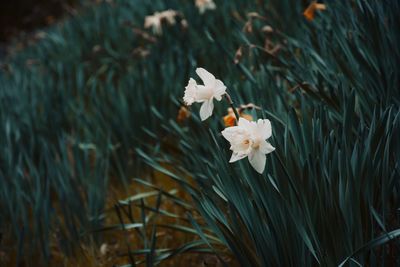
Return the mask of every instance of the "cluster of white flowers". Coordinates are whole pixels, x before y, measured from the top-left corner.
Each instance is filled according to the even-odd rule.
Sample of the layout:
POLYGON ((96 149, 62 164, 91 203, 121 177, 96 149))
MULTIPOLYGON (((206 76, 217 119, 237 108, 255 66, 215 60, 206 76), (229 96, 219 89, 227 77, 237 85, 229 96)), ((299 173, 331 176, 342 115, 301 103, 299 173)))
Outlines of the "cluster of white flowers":
POLYGON ((167 10, 160 12, 156 12, 152 15, 147 16, 145 17, 144 28, 152 28, 154 34, 159 35, 163 34, 162 33, 162 22, 165 21, 170 25, 174 25, 176 23, 176 19, 175 19, 179 14, 177 11, 173 10, 167 10))
MULTIPOLYGON (((228 140, 231 144, 230 148, 233 152, 230 161, 231 163, 247 157, 252 167, 259 173, 263 173, 266 162, 266 155, 276 150, 267 140, 272 134, 271 122, 267 119, 260 119, 256 122, 248 120, 244 118, 239 118, 237 126, 228 127, 221 132, 224 138, 228 140)), ((222 96, 226 94, 226 87, 222 81, 217 79, 209 72, 202 68, 197 68, 196 73, 202 80, 205 85, 198 85, 196 81, 191 77, 185 91, 183 99, 186 105, 191 105, 196 102, 202 104, 200 111, 200 117, 203 121, 211 116, 214 108, 214 99, 221 102, 222 96)))
MULTIPOLYGON (((155 12, 153 15, 149 15, 145 17, 144 28, 151 28, 154 34, 158 35, 162 35, 162 22, 165 21, 170 25, 176 24, 176 17, 181 14, 177 11, 169 9, 164 11, 159 12, 155 12)), ((195 0, 195 4, 198 9, 200 14, 204 14, 208 10, 212 10, 216 9, 216 4, 211 0, 195 0)), ((181 22, 183 28, 187 28, 187 21, 183 18, 181 22)))
POLYGON ((212 10, 216 9, 216 4, 212 1, 214 0, 195 0, 195 4, 196 6, 199 10, 200 14, 204 14, 206 10, 212 10))

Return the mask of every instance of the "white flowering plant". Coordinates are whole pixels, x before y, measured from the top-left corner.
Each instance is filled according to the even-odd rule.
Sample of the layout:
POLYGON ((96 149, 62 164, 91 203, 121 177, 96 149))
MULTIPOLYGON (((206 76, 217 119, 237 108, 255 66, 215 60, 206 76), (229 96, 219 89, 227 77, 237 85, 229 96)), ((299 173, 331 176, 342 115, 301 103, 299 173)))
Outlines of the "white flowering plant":
MULTIPOLYGON (((271 14, 251 14, 252 19, 245 28, 247 35, 238 38, 246 49, 238 49, 232 64, 219 69, 219 80, 234 81, 220 98, 229 100, 228 91, 238 103, 254 102, 263 108, 252 113, 254 119, 242 120, 239 108, 232 105, 226 121, 230 124, 233 113, 234 120, 230 127, 221 129, 221 120, 211 118, 210 114, 219 115, 220 97, 210 92, 207 99, 213 104, 206 118, 190 119, 178 124, 164 116, 163 125, 178 144, 181 158, 177 159, 170 153, 166 153, 157 161, 157 152, 143 157, 150 166, 175 180, 180 181, 193 197, 200 212, 208 227, 199 227, 193 222, 200 236, 218 255, 214 237, 204 237, 211 231, 217 234, 219 241, 228 246, 241 266, 346 266, 346 262, 358 266, 380 266, 381 262, 399 262, 390 255, 400 234, 398 220, 394 220, 398 191, 399 128, 398 93, 397 85, 383 81, 391 76, 395 55, 383 58, 379 39, 369 38, 369 29, 387 43, 393 43, 389 36, 379 31, 379 27, 389 29, 383 24, 393 25, 394 20, 378 20, 387 16, 394 18, 394 12, 377 1, 370 7, 360 8, 343 1, 334 1, 322 12, 315 13, 315 19, 310 21, 297 11, 291 13, 283 20, 257 30, 257 24, 272 19, 271 14), (269 139, 268 122, 255 118, 270 118, 274 137, 269 139), (295 36, 287 35, 290 27, 302 29, 295 36), (188 177, 193 177, 198 188, 194 188, 187 184, 188 177), (309 31, 297 20, 299 16, 306 24, 309 31), (367 29, 372 21, 377 28, 367 29), (232 155, 228 152, 227 139, 232 155)), ((185 103, 194 106, 192 113, 197 113, 197 104, 204 104, 205 100, 196 99, 197 83, 193 78, 187 85, 188 92, 184 96, 185 103)), ((222 47, 224 51, 235 51, 219 34, 209 34, 213 47, 222 47)), ((293 11, 289 2, 279 1, 280 10, 293 11)))
POLYGON ((400 7, 397 1, 306 1, 284 0, 258 1, 228 0, 119 0, 115 1, 95 1, 98 5, 34 35, 32 40, 10 47, 10 54, 0 63, 0 134, 0 237, 0 265, 11 265, 1 261, 13 254, 30 257, 52 256, 53 241, 69 250, 73 241, 82 240, 82 233, 109 221, 104 207, 110 181, 120 180, 129 185, 132 177, 145 176, 138 187, 138 194, 118 202, 118 214, 124 217, 105 229, 126 230, 131 266, 141 265, 145 257, 147 266, 153 266, 181 252, 201 253, 202 266, 334 266, 348 262, 354 266, 399 266, 397 239, 400 235, 398 215, 400 135, 398 53, 399 42, 398 17, 400 7), (184 232, 195 240, 181 247, 170 234, 170 228, 184 232), (180 186, 168 191, 164 186, 169 177, 177 181, 192 198, 183 199, 180 186), (187 81, 195 65, 219 70, 213 74, 199 70, 199 78, 187 81), (184 98, 193 108, 172 105, 171 100, 178 102, 186 85, 188 91, 184 98), (181 207, 184 212, 166 208, 166 198, 181 207), (139 242, 132 242, 133 229, 138 230, 139 242), (232 105, 230 94, 237 104, 256 103, 259 109, 251 105, 232 105), (226 110, 225 99, 231 105, 225 117, 219 116, 226 110), (30 248, 11 254, 12 247, 30 248), (142 160, 153 168, 144 170, 142 160), (180 111, 179 120, 174 120, 178 107, 180 111), (189 117, 200 112, 200 119, 189 117), (141 184, 150 190, 144 193, 141 184), (141 212, 131 211, 138 206, 141 212), (208 263, 209 258, 220 260, 208 263))
POLYGON ((195 102, 202 103, 200 110, 200 116, 201 120, 205 120, 211 116, 214 108, 214 99, 217 101, 221 101, 223 96, 226 94, 226 87, 221 80, 215 78, 213 74, 202 68, 197 68, 196 71, 197 75, 202 79, 204 85, 198 85, 194 79, 190 77, 188 84, 185 88, 184 96, 183 99, 186 105, 191 105, 195 102))
POLYGON ((250 121, 244 118, 239 118, 237 108, 233 106, 231 98, 227 92, 227 88, 221 80, 215 78, 215 76, 203 68, 197 68, 196 73, 203 80, 203 85, 197 84, 195 80, 191 77, 187 86, 186 85, 183 99, 185 104, 189 106, 196 102, 202 104, 200 110, 200 118, 203 121, 210 117, 214 109, 214 100, 219 101, 225 96, 234 112, 237 121, 237 125, 225 129, 221 132, 223 137, 230 142, 230 148, 233 152, 229 162, 232 163, 247 157, 252 167, 260 174, 264 172, 266 161, 266 155, 272 152, 276 149, 266 140, 272 136, 272 129, 271 122, 267 119, 260 119, 256 121, 250 121))

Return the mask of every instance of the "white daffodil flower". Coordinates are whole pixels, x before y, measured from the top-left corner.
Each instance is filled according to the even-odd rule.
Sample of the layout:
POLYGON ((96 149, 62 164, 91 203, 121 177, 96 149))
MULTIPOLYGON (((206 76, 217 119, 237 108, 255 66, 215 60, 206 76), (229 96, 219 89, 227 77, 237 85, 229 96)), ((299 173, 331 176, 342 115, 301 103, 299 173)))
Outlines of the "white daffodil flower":
POLYGON ((257 122, 249 121, 243 118, 240 118, 237 126, 229 127, 222 131, 223 137, 229 141, 231 145, 230 149, 233 151, 232 156, 229 162, 234 162, 247 157, 252 167, 260 174, 264 172, 266 161, 266 155, 274 151, 276 149, 266 140, 272 136, 272 129, 270 121, 267 119, 259 119, 257 122))
POLYGON ((152 15, 150 15, 145 17, 144 28, 152 28, 154 34, 159 35, 163 34, 162 33, 162 24, 161 26, 163 15, 162 17, 162 13, 158 12, 156 12, 152 15))
POLYGON ((226 87, 221 80, 216 79, 213 75, 206 70, 202 68, 197 68, 196 71, 197 75, 203 80, 204 85, 198 85, 194 79, 190 78, 188 84, 185 88, 185 91, 183 99, 186 105, 190 105, 195 102, 199 103, 203 103, 200 109, 200 117, 202 121, 206 120, 207 118, 211 116, 213 111, 214 105, 213 100, 221 101, 222 97, 226 92, 226 87))
POLYGON ((177 11, 169 9, 161 12, 156 12, 152 15, 150 15, 145 17, 144 28, 152 28, 153 33, 157 35, 161 35, 162 33, 162 22, 165 21, 170 25, 175 25, 176 21, 175 17, 179 15, 177 11))
POLYGON ((206 10, 212 10, 216 9, 216 4, 212 1, 214 0, 195 0, 195 4, 198 9, 200 14, 204 14, 206 10))
POLYGON ((161 11, 162 18, 166 20, 169 25, 175 25, 176 23, 176 17, 180 14, 177 11, 169 9, 170 10, 166 10, 162 12, 161 11))

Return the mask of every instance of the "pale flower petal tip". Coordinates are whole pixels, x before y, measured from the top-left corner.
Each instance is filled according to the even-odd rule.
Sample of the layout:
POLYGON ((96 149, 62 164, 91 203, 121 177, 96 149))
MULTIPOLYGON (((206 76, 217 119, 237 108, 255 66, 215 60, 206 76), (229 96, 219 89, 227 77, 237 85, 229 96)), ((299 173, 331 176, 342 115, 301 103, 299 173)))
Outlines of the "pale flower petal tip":
POLYGON ((246 157, 247 156, 246 154, 232 153, 232 155, 229 161, 229 163, 232 163, 242 159, 246 157))
POLYGON ((192 105, 196 100, 197 83, 196 82, 193 78, 190 78, 190 79, 187 86, 186 85, 183 99, 186 105, 192 105))
POLYGON ((206 120, 208 118, 212 115, 212 113, 214 106, 213 100, 211 99, 212 100, 205 101, 202 105, 200 109, 200 117, 202 121, 206 120))
POLYGON ((204 14, 207 10, 212 10, 216 9, 216 4, 212 1, 214 0, 195 0, 195 4, 198 9, 200 14, 204 14))
POLYGON ((261 174, 263 173, 265 169, 266 159, 265 155, 259 150, 255 151, 253 151, 249 156, 248 158, 251 165, 257 172, 261 174))
POLYGON ((162 18, 159 12, 156 12, 152 15, 150 15, 145 17, 144 28, 152 28, 153 33, 157 35, 161 35, 162 33, 162 29, 161 22, 162 18))
POLYGON ((165 10, 160 12, 156 12, 152 15, 149 15, 145 17, 144 28, 149 29, 147 28, 152 28, 153 33, 157 35, 162 35, 162 22, 165 21, 170 25, 174 25, 176 22, 176 17, 179 16, 179 12, 169 9, 170 10, 165 10))
POLYGON ((215 76, 203 68, 197 68, 196 70, 196 74, 201 78, 205 86, 215 86, 216 79, 215 76))

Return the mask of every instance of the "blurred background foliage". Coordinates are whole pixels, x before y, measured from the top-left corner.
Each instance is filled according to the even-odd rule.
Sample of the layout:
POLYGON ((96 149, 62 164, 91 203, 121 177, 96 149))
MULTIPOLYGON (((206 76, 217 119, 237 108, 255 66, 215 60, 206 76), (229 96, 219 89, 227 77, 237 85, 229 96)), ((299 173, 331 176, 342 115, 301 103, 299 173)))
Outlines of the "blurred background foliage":
POLYGON ((123 232, 118 238, 126 238, 126 252, 121 255, 130 267, 144 260, 149 267, 183 252, 214 254, 214 265, 269 266, 336 266, 346 260, 349 266, 394 266, 398 264, 399 208, 399 127, 400 77, 398 67, 400 60, 399 1, 328 1, 324 11, 317 12, 315 19, 308 22, 302 13, 311 2, 287 0, 251 1, 215 1, 218 8, 200 15, 193 1, 173 0, 164 1, 120 0, 113 1, 82 2, 79 11, 45 30, 34 32, 25 46, 19 46, 16 40, 0 67, 0 231, 5 252, 17 251, 16 261, 21 263, 25 259, 38 258, 45 263, 52 259, 51 246, 53 242, 67 255, 72 254, 77 243, 101 240, 101 234, 123 232), (273 126, 272 144, 278 149, 268 157, 266 172, 259 176, 245 161, 229 165, 229 147, 219 134, 223 127, 222 119, 228 105, 222 102, 217 105, 215 115, 204 123, 199 121, 197 107, 193 108, 191 117, 182 123, 176 121, 184 88, 196 67, 204 67, 225 82, 236 104, 253 103, 263 109, 251 113, 254 118, 269 118, 273 126), (163 25, 163 34, 158 36, 143 28, 144 16, 172 8, 180 12, 176 25, 163 25), (196 237, 182 240, 182 246, 162 241, 164 227, 196 237), (110 184, 120 185, 123 196, 133 191, 138 192, 130 198, 116 201, 109 208, 110 184), (135 228, 139 237, 135 242, 129 238, 135 228), (165 210, 177 206, 182 210, 165 210))
POLYGON ((38 27, 45 26, 52 23, 56 18, 65 14, 65 12, 70 11, 74 5, 78 4, 79 0, 39 0, 35 1, 25 0, 18 0, 11 2, 6 2, 2 3, 2 7, 0 10, 0 43, 9 40, 17 35, 22 35, 20 33, 32 31, 38 27))

